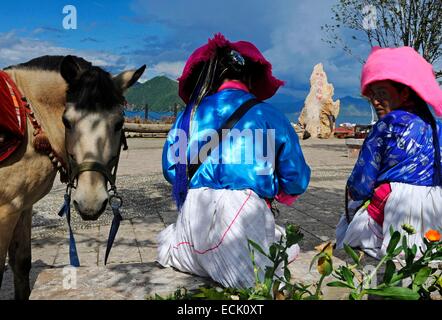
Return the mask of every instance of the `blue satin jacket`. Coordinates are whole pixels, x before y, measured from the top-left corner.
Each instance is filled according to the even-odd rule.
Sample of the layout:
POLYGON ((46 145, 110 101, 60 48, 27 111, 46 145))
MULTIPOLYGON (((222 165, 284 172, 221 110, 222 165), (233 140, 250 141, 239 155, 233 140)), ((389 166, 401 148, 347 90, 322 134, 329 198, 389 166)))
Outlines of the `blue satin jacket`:
MULTIPOLYGON (((306 191, 310 178, 310 168, 306 163, 300 146, 298 137, 287 118, 272 106, 266 103, 257 104, 245 114, 234 127, 243 135, 237 139, 224 139, 221 143, 216 145, 190 181, 189 188, 209 187, 215 189, 231 189, 235 190, 252 189, 260 196, 264 198, 273 198, 281 191, 291 195, 300 195, 306 191)), ((208 136, 220 128, 239 106, 255 96, 244 91, 236 89, 225 89, 204 99, 197 108, 191 122, 189 145, 185 151, 188 162, 195 158, 196 150, 201 152, 207 149, 212 141, 208 136)), ((179 154, 177 147, 179 139, 177 129, 181 116, 178 117, 169 134, 164 147, 162 160, 163 166, 163 173, 166 180, 173 184, 175 179, 175 167, 179 154)))
MULTIPOLYGON (((357 162, 347 184, 351 195, 354 200, 364 200, 371 197, 376 187, 385 182, 398 182, 422 186, 433 186, 434 160, 433 132, 430 124, 417 115, 403 110, 394 110, 383 117, 376 123, 364 142, 357 162)), ((439 141, 441 141, 441 125, 437 122, 439 141)))

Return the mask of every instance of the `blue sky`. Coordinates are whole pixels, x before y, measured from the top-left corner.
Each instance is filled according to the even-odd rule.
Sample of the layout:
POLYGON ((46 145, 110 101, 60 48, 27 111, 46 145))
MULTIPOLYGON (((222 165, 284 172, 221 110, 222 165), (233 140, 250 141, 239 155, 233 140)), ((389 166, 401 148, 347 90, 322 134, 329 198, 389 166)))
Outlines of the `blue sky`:
MULTIPOLYGON (((106 1, 102 0, 82 1, 61 1, 57 0, 27 1, 16 0, 2 3, 0 25, 0 67, 22 62, 38 56, 49 54, 77 54, 114 73, 148 64, 145 80, 161 74, 176 79, 180 74, 187 58, 192 51, 204 43, 216 32, 221 32, 232 41, 243 40, 252 41, 272 63, 276 76, 288 82, 281 92, 293 96, 296 100, 305 98, 308 92, 310 75, 315 64, 322 62, 331 82, 335 85, 336 96, 341 97, 347 95, 358 96, 359 74, 362 66, 354 57, 346 56, 342 50, 330 48, 322 39, 324 35, 319 27, 331 21, 331 7, 336 0, 252 0, 248 1, 228 0, 218 1, 186 0, 158 0, 106 1), (64 30, 62 24, 64 17, 62 10, 65 5, 74 5, 77 9, 79 27, 75 30, 64 30)), ((364 58, 368 53, 369 47, 361 45, 357 50, 364 58)))

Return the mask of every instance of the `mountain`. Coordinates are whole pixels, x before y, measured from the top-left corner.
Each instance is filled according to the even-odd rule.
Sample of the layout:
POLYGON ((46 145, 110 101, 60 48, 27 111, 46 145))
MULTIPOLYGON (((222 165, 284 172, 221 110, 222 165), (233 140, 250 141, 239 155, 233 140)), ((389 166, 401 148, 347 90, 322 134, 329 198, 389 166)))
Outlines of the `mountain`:
POLYGON ((372 110, 368 101, 362 98, 358 98, 347 96, 346 97, 340 98, 341 102, 341 111, 340 111, 343 115, 350 116, 371 116, 371 110, 372 110))
MULTIPOLYGON (((341 101, 340 112, 337 120, 338 124, 345 122, 369 123, 372 117, 371 108, 367 100, 359 97, 344 96, 346 97, 337 98, 341 101)), ((276 93, 276 95, 267 101, 284 114, 293 122, 297 122, 302 109, 304 105, 304 100, 297 100, 293 97, 289 95, 276 93)))
MULTIPOLYGON (((149 105, 149 111, 162 112, 166 112, 171 111, 173 106, 177 104, 184 107, 184 103, 178 95, 178 83, 164 76, 158 76, 142 84, 138 83, 128 90, 126 94, 126 98, 129 103, 135 105, 134 110, 143 110, 146 103, 149 105)), ((370 123, 372 115, 371 107, 365 99, 358 97, 344 96, 346 97, 339 98, 341 102, 340 113, 337 120, 338 124, 345 122, 370 123)), ((290 95, 282 93, 278 93, 267 101, 284 114, 293 122, 297 122, 301 111, 304 105, 304 99, 300 100, 290 95)))
POLYGON ((126 98, 129 104, 134 105, 134 110, 144 110, 144 105, 148 104, 150 111, 170 111, 176 103, 177 104, 183 107, 184 103, 178 95, 178 83, 164 76, 159 76, 143 83, 138 83, 129 89, 125 95, 126 98))
POLYGON ((296 100, 293 96, 281 93, 277 93, 271 98, 266 101, 276 108, 284 114, 297 113, 301 112, 302 109, 304 105, 304 100, 296 100))

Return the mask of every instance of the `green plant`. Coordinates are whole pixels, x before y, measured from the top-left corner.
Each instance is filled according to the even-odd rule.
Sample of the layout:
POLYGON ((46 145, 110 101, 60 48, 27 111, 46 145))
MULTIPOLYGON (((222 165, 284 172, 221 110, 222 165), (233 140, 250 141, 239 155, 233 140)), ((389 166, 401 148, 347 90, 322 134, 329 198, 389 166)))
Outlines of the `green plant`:
POLYGON ((298 243, 303 239, 303 235, 300 231, 300 227, 290 224, 286 226, 286 238, 282 237, 278 242, 271 245, 267 254, 258 244, 249 239, 249 250, 251 253, 251 257, 255 272, 255 287, 250 290, 249 299, 253 300, 258 299, 296 300, 309 299, 318 299, 322 280, 317 285, 318 288, 314 294, 311 289, 314 285, 306 285, 298 283, 291 283, 292 277, 289 267, 288 255, 287 252, 290 247, 298 243), (263 282, 259 277, 259 269, 256 265, 254 257, 255 250, 269 259, 272 265, 266 267, 263 282), (282 266, 283 275, 278 274, 282 266))
POLYGON ((367 270, 362 263, 363 253, 359 254, 349 246, 344 246, 345 251, 354 263, 333 268, 333 246, 330 241, 317 247, 318 253, 313 259, 310 265, 311 270, 316 263, 317 270, 321 276, 318 282, 311 284, 292 282, 292 276, 288 267, 289 263, 287 251, 291 246, 300 242, 303 238, 300 228, 294 225, 286 225, 286 237, 271 245, 267 253, 254 241, 248 240, 249 249, 255 275, 255 286, 251 288, 241 289, 214 287, 202 287, 192 292, 180 287, 174 294, 166 298, 156 295, 153 299, 186 300, 196 299, 207 300, 317 300, 323 298, 322 287, 325 279, 331 276, 336 279, 326 285, 330 287, 337 287, 349 289, 349 300, 360 300, 369 295, 376 296, 386 299, 405 299, 409 300, 430 299, 432 293, 437 292, 442 295, 442 279, 441 270, 431 264, 435 261, 442 260, 442 244, 439 231, 430 230, 424 239, 425 249, 420 249, 420 256, 417 257, 418 250, 416 245, 409 246, 408 236, 415 232, 412 226, 404 225, 405 237, 400 232, 390 229, 391 237, 386 254, 372 270, 367 270), (255 261, 255 256, 257 252, 268 258, 271 264, 261 271, 255 261), (381 282, 377 283, 373 281, 382 267, 386 268, 381 282), (399 268, 393 260, 398 260, 399 268), (265 275, 261 281, 262 271, 265 275), (403 256, 404 260, 400 260, 399 256, 403 256), (409 285, 403 285, 407 280, 409 285))
MULTIPOLYGON (((318 283, 314 285, 307 285, 299 283, 291 283, 292 276, 288 267, 289 263, 288 248, 298 243, 303 239, 303 235, 300 230, 299 226, 289 224, 286 227, 286 236, 279 239, 279 241, 271 245, 266 253, 262 247, 252 240, 248 240, 248 245, 252 264, 254 269, 255 277, 255 286, 247 289, 240 289, 213 287, 210 288, 202 287, 191 293, 183 288, 178 289, 174 294, 165 299, 177 300, 197 299, 212 300, 268 300, 272 299, 285 300, 320 299, 320 289, 323 279, 318 283), (255 262, 255 255, 257 252, 268 258, 271 264, 261 271, 255 262), (264 272, 264 277, 262 281, 259 276, 264 272), (316 287, 315 292, 311 289, 316 287), (280 269, 283 271, 281 275, 280 269)), ((155 299, 164 299, 160 296, 156 296, 155 299)))
POLYGON ((424 237, 425 251, 420 247, 420 257, 416 258, 418 250, 416 244, 410 247, 408 243, 408 237, 415 232, 413 227, 405 224, 402 228, 407 234, 403 236, 400 232, 390 229, 391 238, 386 250, 386 254, 373 270, 366 271, 361 262, 362 255, 358 255, 352 248, 346 245, 344 247, 346 252, 352 259, 355 264, 342 266, 336 269, 332 276, 339 280, 326 284, 331 287, 340 287, 350 289, 349 299, 355 300, 359 300, 368 295, 376 296, 388 299, 402 299, 406 300, 429 299, 432 292, 438 291, 442 293, 440 284, 441 273, 437 267, 432 267, 430 263, 442 259, 442 248, 441 241, 430 241, 424 237), (382 266, 385 266, 385 271, 382 280, 378 283, 373 283, 373 280, 382 266), (408 279, 409 285, 402 286, 408 279), (401 256, 405 257, 403 261, 399 258, 401 256), (396 259, 399 266, 393 261, 396 259))
POLYGON ((332 242, 328 242, 315 248, 320 252, 313 258, 313 259, 310 265, 310 271, 314 265, 317 261, 317 269, 321 276, 320 280, 316 286, 316 290, 315 295, 311 298, 321 299, 322 297, 321 287, 325 278, 331 275, 333 271, 333 263, 332 259, 333 253, 333 249, 332 242))

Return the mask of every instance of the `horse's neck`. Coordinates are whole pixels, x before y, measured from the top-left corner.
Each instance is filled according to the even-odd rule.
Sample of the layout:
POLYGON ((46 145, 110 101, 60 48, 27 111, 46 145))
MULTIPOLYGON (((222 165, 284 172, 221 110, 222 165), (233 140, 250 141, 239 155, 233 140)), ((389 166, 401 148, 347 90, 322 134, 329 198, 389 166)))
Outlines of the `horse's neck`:
MULTIPOLYGON (((65 105, 67 84, 57 72, 34 70, 27 70, 13 69, 7 71, 30 104, 37 120, 48 137, 52 147, 59 155, 66 159, 65 150, 65 130, 61 120, 65 105)), ((33 128, 28 119, 28 131, 32 136, 33 128)))

